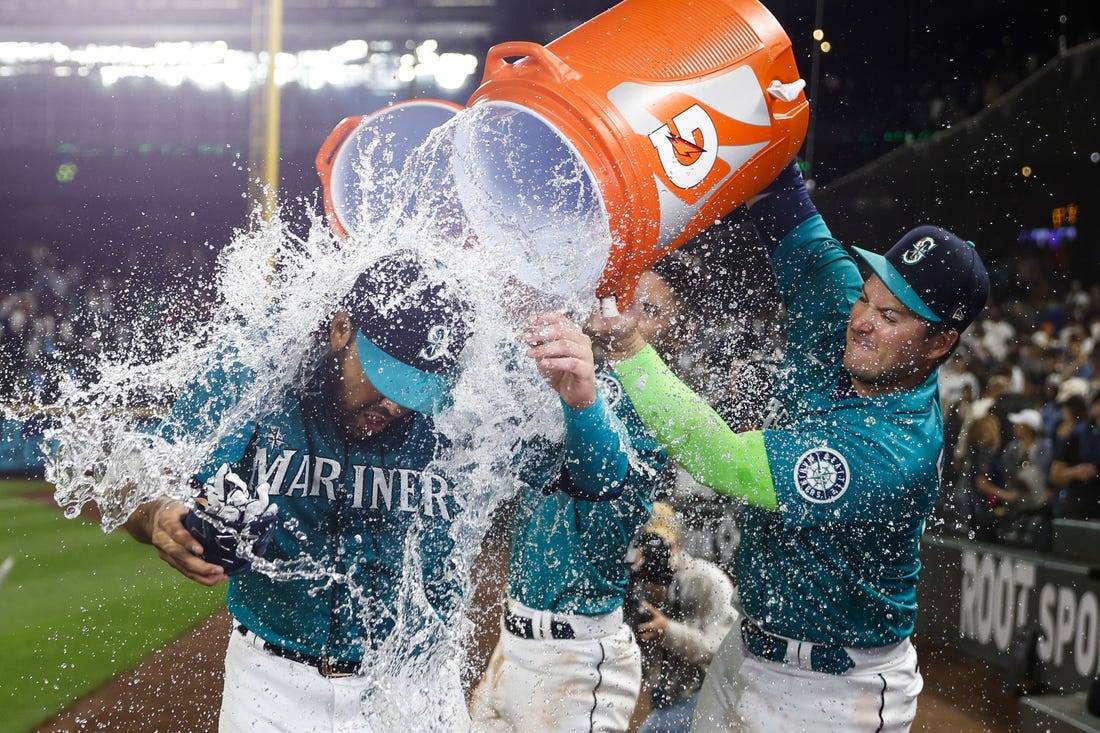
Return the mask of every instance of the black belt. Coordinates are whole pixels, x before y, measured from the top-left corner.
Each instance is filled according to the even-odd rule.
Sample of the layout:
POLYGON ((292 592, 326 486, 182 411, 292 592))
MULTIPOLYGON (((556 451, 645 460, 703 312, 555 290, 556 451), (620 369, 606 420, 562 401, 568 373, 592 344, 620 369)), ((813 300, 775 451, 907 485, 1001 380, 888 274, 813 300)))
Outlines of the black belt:
MULTIPOLYGON (((534 632, 532 619, 530 618, 509 613, 505 615, 505 628, 514 635, 528 640, 537 638, 534 632)), ((577 638, 571 625, 563 621, 551 620, 550 627, 550 636, 556 640, 565 640, 577 638)))
MULTIPOLYGON (((758 626, 747 618, 743 618, 741 625, 741 635, 746 649, 755 656, 772 661, 785 662, 788 646, 787 640, 769 633, 758 626)), ((842 675, 854 666, 854 662, 843 646, 812 644, 810 654, 810 666, 813 671, 836 675, 842 675)))
MULTIPOLYGON (((276 656, 314 667, 324 677, 346 677, 353 676, 359 673, 361 662, 355 662, 318 657, 293 650, 283 648, 261 639, 263 643, 263 650, 276 656)), ((243 624, 238 624, 237 631, 243 635, 251 633, 243 624)))

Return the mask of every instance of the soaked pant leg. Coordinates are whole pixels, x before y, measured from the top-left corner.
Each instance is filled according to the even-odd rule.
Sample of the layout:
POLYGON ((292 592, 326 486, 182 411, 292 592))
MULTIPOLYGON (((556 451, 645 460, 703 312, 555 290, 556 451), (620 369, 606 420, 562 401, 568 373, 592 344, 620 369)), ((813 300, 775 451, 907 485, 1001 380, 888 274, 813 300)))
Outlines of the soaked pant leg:
POLYGON ((745 653, 739 631, 734 629, 726 638, 706 676, 696 709, 692 730, 697 733, 726 732, 764 733, 774 731, 797 733, 818 733, 824 730, 846 732, 904 733, 909 730, 915 717, 917 698, 924 684, 918 670, 915 650, 907 640, 887 657, 861 659, 858 653, 852 652, 857 666, 843 675, 832 675, 813 671, 782 662, 763 660, 745 653))
POLYGON ((626 731, 639 693, 641 680, 640 654, 631 630, 623 624, 614 634, 596 639, 570 640, 522 639, 503 630, 483 678, 476 690, 471 703, 472 730, 482 733, 509 731, 520 733, 566 733, 626 731))

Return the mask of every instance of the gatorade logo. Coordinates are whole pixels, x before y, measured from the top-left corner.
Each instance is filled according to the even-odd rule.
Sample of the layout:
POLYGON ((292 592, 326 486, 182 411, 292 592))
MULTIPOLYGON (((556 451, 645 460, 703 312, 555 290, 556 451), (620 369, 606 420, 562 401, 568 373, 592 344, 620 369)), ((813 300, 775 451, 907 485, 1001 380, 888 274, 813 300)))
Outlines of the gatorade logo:
POLYGON ((623 116, 633 131, 647 139, 654 152, 652 163, 659 188, 665 188, 679 203, 662 201, 662 227, 667 226, 671 234, 716 191, 745 163, 770 143, 772 134, 770 116, 762 88, 751 66, 742 66, 696 81, 673 85, 624 82, 609 90, 608 99, 623 116))
POLYGON ((699 185, 705 180, 713 168, 718 156, 718 131, 713 121, 701 105, 695 104, 672 118, 671 122, 650 133, 649 138, 655 148, 670 183, 679 188, 686 189, 699 185))
POLYGON ((676 135, 669 134, 668 138, 672 144, 673 148, 678 160, 685 165, 689 165, 697 160, 706 150, 676 135))

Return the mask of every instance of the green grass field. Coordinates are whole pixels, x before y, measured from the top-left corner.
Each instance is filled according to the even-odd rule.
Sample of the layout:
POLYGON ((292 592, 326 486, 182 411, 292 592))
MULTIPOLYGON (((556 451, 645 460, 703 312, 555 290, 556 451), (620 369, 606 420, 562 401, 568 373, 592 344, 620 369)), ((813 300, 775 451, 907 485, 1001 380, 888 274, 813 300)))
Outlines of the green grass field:
POLYGON ((224 587, 206 589, 187 580, 163 563, 152 548, 135 542, 122 530, 106 535, 98 525, 82 519, 67 520, 52 502, 52 488, 42 481, 0 479, 0 564, 10 557, 15 561, 0 588, 0 733, 24 733, 210 615, 224 604, 224 587), (50 504, 23 496, 29 491, 51 500, 50 504))

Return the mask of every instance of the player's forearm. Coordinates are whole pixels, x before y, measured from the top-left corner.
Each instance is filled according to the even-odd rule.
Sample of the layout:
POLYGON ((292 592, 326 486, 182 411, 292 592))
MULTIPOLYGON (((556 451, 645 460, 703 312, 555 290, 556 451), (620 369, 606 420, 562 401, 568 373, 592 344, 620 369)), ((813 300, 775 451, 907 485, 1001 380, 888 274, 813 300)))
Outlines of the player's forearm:
POLYGON ((616 370, 642 421, 679 465, 700 483, 721 494, 741 498, 758 507, 775 510, 778 506, 762 435, 759 431, 739 434, 730 429, 714 411, 671 372, 652 348, 648 346, 636 355, 618 364, 616 370))
POLYGON ((566 448, 565 465, 574 485, 587 498, 612 498, 622 493, 629 466, 629 456, 624 436, 625 430, 602 395, 598 395, 595 403, 584 410, 574 410, 563 403, 566 432, 566 448))

